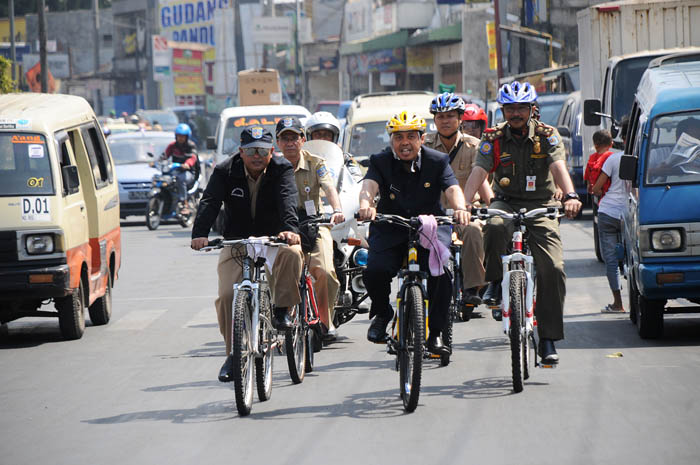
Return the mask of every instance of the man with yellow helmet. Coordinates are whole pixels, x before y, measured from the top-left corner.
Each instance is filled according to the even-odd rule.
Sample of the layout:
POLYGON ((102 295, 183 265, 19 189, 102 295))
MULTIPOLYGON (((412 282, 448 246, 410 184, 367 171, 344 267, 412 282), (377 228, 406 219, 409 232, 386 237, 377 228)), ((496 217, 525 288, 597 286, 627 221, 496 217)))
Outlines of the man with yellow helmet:
MULTIPOLYGON (((465 198, 446 156, 442 153, 424 146, 426 124, 424 119, 414 115, 410 116, 404 111, 391 118, 386 126, 390 139, 390 148, 369 157, 369 166, 360 194, 359 218, 363 220, 372 220, 379 213, 400 215, 404 217, 414 217, 420 215, 445 215, 440 202, 442 192, 446 195, 447 205, 454 210, 455 222, 466 225, 467 217, 465 198), (379 201, 375 208, 375 199, 378 194, 379 201)), ((364 273, 364 280, 371 302, 370 316, 373 320, 368 331, 368 341, 381 342, 387 339, 386 327, 394 314, 389 301, 391 281, 401 267, 407 248, 408 234, 405 229, 387 224, 372 224, 370 228, 368 265, 364 273)), ((451 350, 442 342, 441 333, 446 324, 451 293, 451 283, 447 274, 428 278, 428 294, 431 304, 427 349, 433 353, 446 356, 451 350)), ((438 227, 438 238, 447 246, 450 241, 450 231, 438 227)), ((428 250, 419 248, 419 261, 427 270, 428 250)))

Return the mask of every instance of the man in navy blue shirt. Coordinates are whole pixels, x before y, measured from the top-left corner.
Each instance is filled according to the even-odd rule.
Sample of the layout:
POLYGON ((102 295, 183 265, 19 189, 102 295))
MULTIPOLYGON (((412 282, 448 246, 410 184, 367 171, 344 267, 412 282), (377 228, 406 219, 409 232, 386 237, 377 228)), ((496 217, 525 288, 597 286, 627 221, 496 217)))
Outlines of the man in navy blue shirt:
MULTIPOLYGON (((361 220, 372 220, 379 213, 400 215, 407 218, 422 215, 445 215, 440 202, 441 192, 445 192, 448 206, 455 210, 454 217, 456 223, 465 224, 467 220, 466 203, 446 154, 423 146, 426 124, 425 119, 403 112, 390 119, 386 127, 391 139, 391 146, 384 151, 370 157, 370 163, 360 194, 360 206, 358 214, 361 220), (378 194, 381 198, 375 209, 374 203, 378 194)), ((400 268, 407 250, 408 234, 405 229, 387 224, 372 224, 370 228, 368 265, 364 273, 364 282, 372 302, 370 314, 373 319, 366 337, 372 342, 381 342, 387 339, 386 329, 393 316, 393 310, 389 302, 391 281, 400 268)), ((430 302, 429 335, 427 347, 430 352, 440 355, 449 355, 450 349, 442 342, 441 333, 446 325, 450 299, 452 294, 450 277, 446 274, 428 278, 428 295, 430 302)), ((419 247, 419 260, 422 269, 427 269, 428 251, 419 247)), ((438 228, 439 240, 449 247, 450 231, 438 228)))

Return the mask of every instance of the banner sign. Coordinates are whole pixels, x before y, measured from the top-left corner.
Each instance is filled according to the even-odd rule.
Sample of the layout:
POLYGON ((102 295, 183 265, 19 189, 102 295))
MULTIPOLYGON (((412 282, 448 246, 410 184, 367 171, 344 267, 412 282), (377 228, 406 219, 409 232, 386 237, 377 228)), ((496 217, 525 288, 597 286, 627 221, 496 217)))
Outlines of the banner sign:
POLYGON ((350 74, 359 75, 366 75, 371 72, 378 72, 401 71, 405 69, 405 57, 404 48, 396 48, 394 49, 386 49, 366 54, 350 55, 348 61, 348 70, 350 74))
POLYGON ((229 0, 160 0, 159 11, 159 24, 161 32, 170 40, 185 42, 194 42, 215 46, 214 23, 214 17, 218 10, 231 8, 229 0))
POLYGON ((201 95, 205 93, 204 82, 202 71, 203 64, 202 63, 203 55, 202 51, 191 50, 175 48, 172 52, 172 69, 174 85, 174 92, 176 96, 183 95, 201 95))

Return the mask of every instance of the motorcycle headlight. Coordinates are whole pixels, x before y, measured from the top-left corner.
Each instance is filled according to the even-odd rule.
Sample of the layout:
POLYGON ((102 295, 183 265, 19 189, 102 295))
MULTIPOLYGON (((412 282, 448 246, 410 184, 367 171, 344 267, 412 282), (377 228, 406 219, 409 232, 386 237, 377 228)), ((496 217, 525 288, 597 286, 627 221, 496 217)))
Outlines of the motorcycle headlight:
POLYGON ((364 248, 358 248, 354 253, 352 259, 356 266, 366 266, 368 261, 368 250, 364 248))
POLYGON ((653 250, 658 251, 676 251, 682 248, 682 235, 680 230, 676 229, 669 229, 667 230, 654 230, 651 234, 651 241, 653 250))
POLYGON ((52 234, 39 234, 37 235, 28 235, 26 238, 26 249, 29 254, 34 255, 45 254, 49 254, 54 252, 54 240, 52 234))

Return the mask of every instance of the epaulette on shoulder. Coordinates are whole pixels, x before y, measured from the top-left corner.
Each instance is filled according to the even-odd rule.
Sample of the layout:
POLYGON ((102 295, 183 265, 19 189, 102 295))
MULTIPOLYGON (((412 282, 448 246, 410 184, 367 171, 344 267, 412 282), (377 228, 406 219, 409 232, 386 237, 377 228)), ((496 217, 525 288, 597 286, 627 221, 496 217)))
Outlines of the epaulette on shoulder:
POLYGON ((555 128, 551 126, 541 122, 539 122, 536 126, 535 130, 536 134, 541 135, 547 136, 547 137, 551 136, 555 128))
POLYGON ((490 141, 488 142, 492 142, 502 137, 503 133, 502 128, 501 130, 498 126, 496 127, 491 128, 487 128, 484 130, 483 137, 484 139, 490 141))

